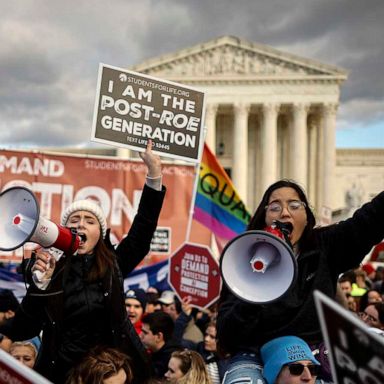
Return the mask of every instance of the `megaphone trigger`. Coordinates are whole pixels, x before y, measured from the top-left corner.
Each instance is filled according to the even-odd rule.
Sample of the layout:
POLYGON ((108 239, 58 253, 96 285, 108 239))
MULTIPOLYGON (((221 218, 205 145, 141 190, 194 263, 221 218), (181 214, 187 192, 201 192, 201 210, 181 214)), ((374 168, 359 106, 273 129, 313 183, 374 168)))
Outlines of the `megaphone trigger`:
POLYGON ((63 256, 64 253, 65 252, 57 248, 51 247, 48 250, 47 248, 47 252, 57 261, 63 256))

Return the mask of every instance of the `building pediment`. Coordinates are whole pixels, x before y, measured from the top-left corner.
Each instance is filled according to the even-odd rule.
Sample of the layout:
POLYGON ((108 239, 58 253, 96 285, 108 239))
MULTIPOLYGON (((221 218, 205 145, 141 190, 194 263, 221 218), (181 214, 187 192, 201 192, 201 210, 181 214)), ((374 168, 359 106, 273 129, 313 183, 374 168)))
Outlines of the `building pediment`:
POLYGON ((132 70, 158 77, 184 81, 201 79, 201 81, 233 79, 238 81, 242 80, 285 79, 289 80, 296 79, 327 79, 343 81, 348 76, 345 70, 282 52, 270 47, 247 42, 231 36, 225 36, 206 43, 182 50, 175 53, 155 58, 144 62, 131 68, 132 70))

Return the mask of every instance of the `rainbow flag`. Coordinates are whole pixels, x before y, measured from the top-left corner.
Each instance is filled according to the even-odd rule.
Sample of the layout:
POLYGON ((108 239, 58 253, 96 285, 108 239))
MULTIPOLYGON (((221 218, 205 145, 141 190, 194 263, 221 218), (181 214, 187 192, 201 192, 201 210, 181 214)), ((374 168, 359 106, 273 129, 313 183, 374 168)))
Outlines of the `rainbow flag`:
POLYGON ((250 215, 235 189, 230 178, 217 160, 215 156, 205 143, 200 169, 194 209, 194 214, 193 218, 209 228, 215 235, 228 240, 245 231, 247 225, 250 219, 250 215))

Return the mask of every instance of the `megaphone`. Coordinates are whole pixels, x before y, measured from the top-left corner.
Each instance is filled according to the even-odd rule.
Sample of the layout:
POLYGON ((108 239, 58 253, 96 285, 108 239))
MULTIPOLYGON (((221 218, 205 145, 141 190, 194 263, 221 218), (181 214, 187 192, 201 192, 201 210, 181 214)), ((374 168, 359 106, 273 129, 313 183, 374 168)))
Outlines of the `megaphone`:
POLYGON ((11 251, 21 246, 27 242, 33 242, 38 244, 45 248, 53 247, 67 253, 73 253, 78 249, 80 242, 80 237, 70 229, 56 224, 47 219, 40 217, 40 212, 38 203, 32 191, 24 187, 11 187, 0 194, 0 251, 11 251))
POLYGON ((250 230, 232 239, 224 248, 220 261, 220 269, 223 281, 231 292, 236 296, 242 300, 254 304, 264 304, 272 302, 280 298, 289 292, 295 281, 297 276, 297 262, 290 246, 281 238, 270 232, 259 230, 250 230))

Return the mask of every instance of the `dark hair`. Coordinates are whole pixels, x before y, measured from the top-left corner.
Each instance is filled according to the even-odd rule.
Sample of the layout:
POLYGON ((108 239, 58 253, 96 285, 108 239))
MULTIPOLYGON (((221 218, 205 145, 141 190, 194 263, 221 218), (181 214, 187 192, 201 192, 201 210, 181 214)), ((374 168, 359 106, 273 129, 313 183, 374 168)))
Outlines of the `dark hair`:
POLYGON ((383 326, 384 324, 384 303, 382 302, 374 302, 376 303, 371 303, 366 306, 368 306, 373 305, 377 311, 378 313, 378 319, 383 326))
POLYGON ((160 296, 158 293, 154 292, 146 292, 147 302, 147 303, 152 304, 157 304, 158 300, 160 296))
POLYGON ((150 329, 153 334, 158 334, 160 331, 163 335, 164 341, 168 341, 172 338, 174 330, 174 322, 169 314, 162 311, 156 311, 145 315, 142 319, 142 324, 148 324, 150 329))
POLYGON ((342 282, 349 281, 351 284, 356 283, 356 278, 355 271, 352 269, 345 271, 338 279, 339 284, 340 283, 342 282))
POLYGON ((131 359, 125 354, 116 349, 113 348, 97 346, 89 352, 77 366, 73 368, 66 383, 69 384, 97 383, 101 383, 105 380, 118 373, 122 368, 127 376, 126 383, 131 383, 133 379, 133 376, 131 364, 131 359))
POLYGON ((250 230, 261 230, 265 228, 266 209, 264 208, 268 205, 271 194, 277 189, 284 188, 290 188, 294 189, 297 193, 301 201, 305 203, 305 207, 307 218, 307 224, 301 237, 300 242, 301 245, 305 243, 309 238, 316 223, 315 217, 309 206, 308 200, 302 188, 295 182, 291 180, 287 179, 282 179, 269 186, 265 192, 260 203, 251 219, 247 229, 250 230))
POLYGON ((364 311, 365 308, 369 305, 374 304, 374 302, 369 303, 369 293, 372 292, 377 292, 380 296, 380 292, 375 289, 368 289, 364 294, 360 296, 359 303, 359 311, 364 311))
POLYGON ((340 284, 345 282, 349 282, 351 285, 352 287, 352 282, 349 276, 342 275, 342 277, 341 275, 338 279, 338 283, 340 284))
POLYGON ((89 273, 88 278, 89 281, 95 281, 100 279, 104 277, 107 271, 113 270, 114 266, 114 256, 112 252, 108 247, 102 237, 101 235, 94 249, 95 258, 95 262, 92 268, 89 273))
POLYGON ((206 331, 208 327, 214 327, 216 330, 217 325, 216 321, 212 320, 213 321, 209 321, 207 324, 206 323, 204 327, 205 331, 206 331))
POLYGON ((0 312, 6 312, 9 310, 14 311, 14 312, 18 309, 20 305, 17 299, 12 290, 3 288, 5 289, 0 289, 0 312))

